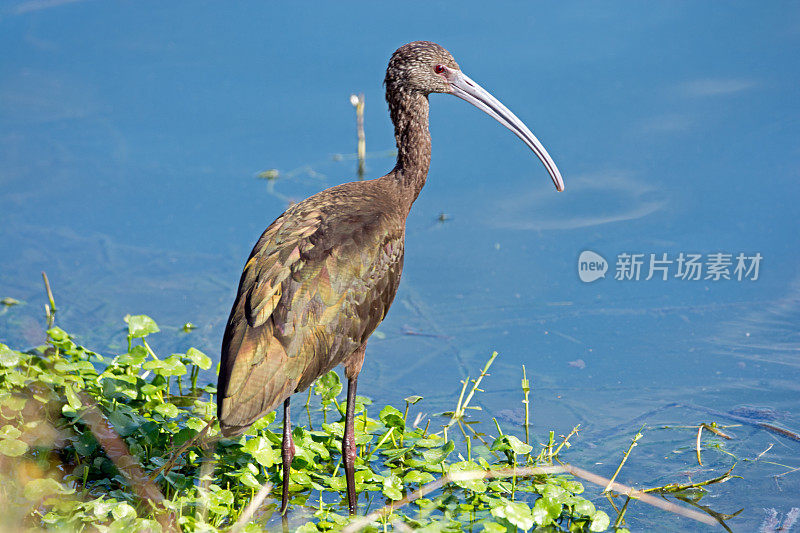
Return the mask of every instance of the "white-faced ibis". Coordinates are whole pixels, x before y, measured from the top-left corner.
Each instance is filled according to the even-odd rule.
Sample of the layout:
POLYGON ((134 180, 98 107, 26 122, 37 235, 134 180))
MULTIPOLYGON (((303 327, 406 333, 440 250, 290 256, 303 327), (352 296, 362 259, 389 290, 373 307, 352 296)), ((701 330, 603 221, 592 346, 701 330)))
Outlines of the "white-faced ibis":
POLYGON ((512 112, 462 72, 449 52, 435 43, 420 41, 403 45, 391 56, 385 77, 386 97, 395 131, 398 153, 395 168, 382 178, 336 185, 290 207, 265 230, 253 249, 242 273, 237 296, 224 333, 218 388, 218 416, 224 436, 236 436, 283 402, 284 418, 282 454, 283 464, 282 512, 287 506, 290 465, 294 455, 290 418, 290 395, 306 389, 319 377, 342 363, 348 382, 345 424, 342 451, 350 513, 356 510, 354 463, 356 456, 353 425, 357 378, 363 364, 367 339, 385 317, 398 288, 402 270, 406 217, 425 183, 430 164, 431 144, 428 126, 429 93, 444 93, 456 95, 482 110, 513 131, 542 161, 559 192, 564 186, 559 170, 540 142, 512 112))

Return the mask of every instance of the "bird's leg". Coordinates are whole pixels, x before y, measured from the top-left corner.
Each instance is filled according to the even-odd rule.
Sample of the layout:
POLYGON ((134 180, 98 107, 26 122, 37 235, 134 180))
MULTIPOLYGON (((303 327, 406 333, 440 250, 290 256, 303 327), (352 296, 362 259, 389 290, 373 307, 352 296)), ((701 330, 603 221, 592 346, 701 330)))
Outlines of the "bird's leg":
POLYGON ((290 417, 290 398, 287 398, 284 403, 284 424, 283 429, 282 452, 283 471, 282 474, 283 479, 282 492, 282 500, 280 512, 284 514, 287 508, 291 465, 293 459, 295 455, 295 450, 292 435, 290 417))
POLYGON ((363 364, 365 353, 366 343, 364 343, 344 361, 345 375, 348 380, 348 386, 345 425, 342 443, 342 456, 345 472, 348 500, 349 514, 355 515, 357 507, 357 498, 354 478, 356 451, 354 432, 354 418, 356 399, 357 379, 363 364))
POLYGON ((354 434, 354 415, 356 399, 357 380, 357 376, 348 379, 348 386, 345 425, 342 446, 342 454, 346 480, 348 500, 349 514, 353 516, 356 512, 357 503, 354 474, 355 468, 356 448, 354 434))

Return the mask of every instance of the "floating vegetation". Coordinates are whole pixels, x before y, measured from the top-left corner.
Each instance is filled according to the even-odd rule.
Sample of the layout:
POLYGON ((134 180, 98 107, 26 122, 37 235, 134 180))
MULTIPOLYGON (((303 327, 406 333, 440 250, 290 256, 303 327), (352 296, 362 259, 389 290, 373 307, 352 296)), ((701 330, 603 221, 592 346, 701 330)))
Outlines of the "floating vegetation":
MULTIPOLYGON (((211 359, 193 347, 185 353, 159 357, 146 341, 159 328, 151 318, 140 315, 127 317, 129 350, 111 358, 84 348, 57 326, 48 330, 48 344, 23 353, 0 344, 0 454, 2 458, 2 497, 16 511, 4 517, 4 527, 45 526, 80 528, 87 524, 128 530, 160 526, 167 530, 227 529, 246 513, 255 521, 242 527, 246 530, 278 513, 271 487, 280 485, 280 430, 272 413, 254 425, 247 435, 236 439, 221 438, 215 421, 214 385, 197 383, 200 369, 210 369, 211 359), (257 495, 263 504, 248 507, 257 495)), ((542 526, 601 532, 608 527, 609 517, 582 496, 583 484, 569 477, 548 475, 565 469, 535 467, 527 476, 521 469, 534 465, 533 447, 505 433, 487 442, 465 417, 490 362, 477 380, 466 382, 458 406, 442 432, 409 421, 409 408, 423 399, 417 395, 406 399, 403 411, 388 405, 376 410, 368 398, 357 397, 356 440, 360 451, 356 476, 358 490, 391 506, 366 523, 402 521, 410 526, 480 524, 491 531, 542 526), (455 425, 482 440, 463 455, 443 433, 455 425), (413 507, 398 508, 403 501, 415 503, 413 507)), ((339 459, 345 406, 337 400, 343 388, 336 373, 330 372, 314 386, 315 410, 323 416, 318 429, 298 427, 293 431, 297 452, 292 471, 290 520, 301 519, 306 531, 338 529, 351 522, 340 494, 346 486, 339 459)), ((558 454, 551 450, 543 464, 551 468, 558 454)))
MULTIPOLYGON (((166 356, 156 354, 146 339, 160 330, 157 323, 145 315, 127 315, 127 352, 113 356, 102 355, 77 344, 72 336, 53 324, 47 331, 47 344, 24 352, 0 344, 0 499, 7 507, 0 519, 0 530, 53 528, 68 529, 194 531, 259 531, 280 522, 299 531, 374 531, 387 528, 444 531, 478 527, 491 532, 544 528, 549 531, 604 531, 613 525, 610 516, 584 495, 583 479, 603 489, 616 516, 613 527, 621 532, 629 502, 635 499, 707 524, 731 518, 698 504, 704 486, 731 479, 731 471, 703 482, 638 490, 560 461, 580 427, 558 438, 550 431, 548 442, 537 446, 528 441, 530 383, 523 371, 522 396, 525 407, 525 441, 503 430, 495 419, 496 436, 481 430, 470 414, 481 408, 474 404, 498 354, 493 353, 475 379, 464 379, 456 405, 439 428, 416 407, 425 403, 421 396, 406 397, 403 408, 374 405, 370 399, 357 395, 355 408, 356 474, 360 518, 348 516, 340 454, 346 404, 338 400, 343 387, 335 371, 322 376, 310 391, 305 407, 309 424, 293 428, 296 452, 290 476, 290 506, 286 517, 279 516, 281 428, 272 412, 254 424, 245 435, 231 440, 221 436, 216 419, 215 385, 200 383, 201 370, 211 369, 212 360, 196 348, 166 356), (669 494, 698 508, 698 512, 649 493, 669 494), (613 499, 627 498, 621 507, 613 499)), ((640 430, 619 465, 618 473, 641 435, 640 430)), ((48 320, 54 319, 52 292, 48 292, 48 320)))
POLYGON ((257 174, 258 178, 269 180, 274 180, 276 179, 281 175, 277 169, 268 169, 257 174))

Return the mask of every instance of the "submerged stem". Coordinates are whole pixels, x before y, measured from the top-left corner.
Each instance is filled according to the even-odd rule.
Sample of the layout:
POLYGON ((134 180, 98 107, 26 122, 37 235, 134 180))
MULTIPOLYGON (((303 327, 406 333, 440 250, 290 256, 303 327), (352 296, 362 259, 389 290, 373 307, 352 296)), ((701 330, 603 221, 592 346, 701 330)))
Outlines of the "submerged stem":
POLYGON ((633 438, 629 447, 624 454, 622 459, 620 463, 603 492, 609 492, 617 476, 621 470, 632 450, 636 446, 638 442, 643 436, 642 432, 645 426, 644 424, 633 438))

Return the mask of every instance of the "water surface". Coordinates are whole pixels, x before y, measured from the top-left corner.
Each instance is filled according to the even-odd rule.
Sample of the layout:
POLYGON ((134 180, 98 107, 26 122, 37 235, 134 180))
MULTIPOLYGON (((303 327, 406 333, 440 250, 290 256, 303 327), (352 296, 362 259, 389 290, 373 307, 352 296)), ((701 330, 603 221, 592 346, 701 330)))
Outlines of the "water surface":
MULTIPOLYGON (((660 427, 729 421, 697 410, 694 405, 725 412, 743 406, 772 409, 780 426, 800 430, 800 253, 797 247, 800 78, 794 57, 800 43, 800 11, 794 3, 545 4, 425 3, 298 6, 245 2, 219 9, 210 3, 172 2, 161 5, 54 0, 5 2, 0 12, 0 161, 0 293, 26 302, 0 315, 0 340, 27 347, 43 341, 41 270, 47 270, 57 298, 60 325, 99 351, 123 346, 123 315, 148 313, 163 327, 153 346, 164 353, 196 346, 215 357, 244 260, 261 231, 292 201, 355 177, 355 162, 332 157, 356 149, 351 92, 365 93, 369 177, 377 177, 392 168, 393 137, 380 85, 388 57, 397 46, 414 39, 435 40, 451 50, 464 70, 512 108, 544 142, 565 175, 567 190, 557 195, 542 166, 513 135, 473 108, 445 95, 431 96, 432 165, 427 185, 409 217, 403 282, 392 310, 370 344, 359 392, 386 403, 419 393, 429 414, 452 408, 463 377, 476 374, 493 349, 500 352, 480 400, 485 421, 496 415, 508 430, 519 424, 521 366, 532 380, 534 436, 584 427, 567 459, 609 476, 644 416, 650 427, 618 479, 639 486, 705 479, 727 469, 735 460, 722 452, 705 451, 703 468, 694 460, 693 431, 660 427), (682 253, 763 255, 758 280, 616 280, 615 264, 620 253, 682 253), (583 284, 576 263, 583 250, 596 251, 610 263, 605 279, 583 284), (271 167, 288 176, 270 185, 255 175, 271 167), (189 335, 179 330, 187 320, 199 327, 189 335)), ((798 466, 800 444, 748 425, 730 430, 736 438, 723 447, 739 459, 739 478, 713 488, 703 502, 724 513, 746 508, 730 525, 741 532, 757 529, 769 508, 784 514, 799 503, 800 471, 779 475, 798 466)), ((643 530, 665 523, 689 530, 694 525, 639 504, 627 514, 630 526, 643 530)))

